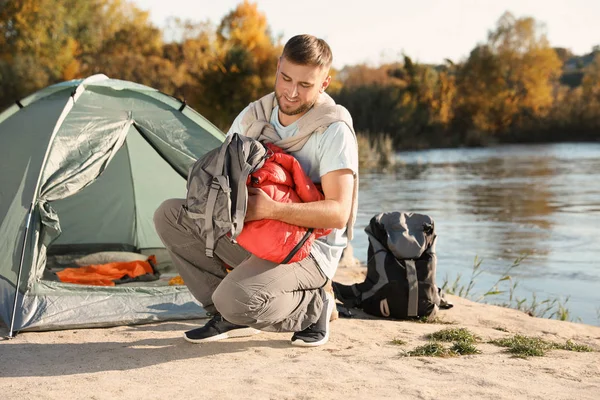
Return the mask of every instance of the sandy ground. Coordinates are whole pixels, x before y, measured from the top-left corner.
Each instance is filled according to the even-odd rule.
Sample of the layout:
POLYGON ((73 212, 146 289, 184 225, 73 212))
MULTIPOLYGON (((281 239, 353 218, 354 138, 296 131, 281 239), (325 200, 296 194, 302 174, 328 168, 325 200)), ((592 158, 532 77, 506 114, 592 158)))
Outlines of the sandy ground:
MULTIPOLYGON (((371 319, 359 313, 353 318, 334 321, 331 326, 331 340, 324 346, 312 349, 299 348, 289 345, 290 334, 263 333, 249 338, 241 338, 201 345, 188 344, 181 337, 183 331, 203 324, 203 320, 170 322, 147 325, 20 334, 14 339, 0 342, 0 399, 348 399, 600 399, 600 327, 530 317, 518 311, 474 302, 450 296, 456 307, 440 313, 441 319, 455 324, 447 325, 371 319), (448 358, 403 357, 401 353, 427 343, 427 334, 449 327, 466 327, 484 339, 478 346, 483 354, 448 358), (562 342, 568 339, 593 347, 597 352, 583 353, 553 350, 547 356, 526 359, 514 358, 503 349, 484 341, 510 336, 517 333, 562 342), (390 342, 396 338, 406 341, 405 345, 396 345, 390 342)), ((339 281, 349 282, 360 279, 361 268, 349 267, 338 270, 339 281)))

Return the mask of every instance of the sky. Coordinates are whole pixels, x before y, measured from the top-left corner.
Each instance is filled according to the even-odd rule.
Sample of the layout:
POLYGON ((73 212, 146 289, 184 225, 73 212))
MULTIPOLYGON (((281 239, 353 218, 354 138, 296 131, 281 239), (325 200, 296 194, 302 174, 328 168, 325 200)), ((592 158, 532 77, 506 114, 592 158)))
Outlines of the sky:
MULTIPOLYGON (((365 63, 372 66, 401 60, 403 52, 419 63, 442 63, 445 57, 457 62, 466 58, 475 46, 486 41, 488 32, 494 28, 499 18, 507 10, 517 17, 531 16, 543 25, 551 45, 555 47, 565 47, 580 55, 590 52, 594 45, 600 45, 600 0, 424 0, 420 1, 390 0, 257 0, 258 9, 265 14, 273 35, 285 41, 296 34, 308 33, 326 40, 332 49, 334 58, 333 66, 339 69, 346 65, 365 63)), ((226 14, 235 8, 242 0, 132 0, 138 8, 149 11, 151 20, 157 26, 163 29, 167 18, 173 16, 198 22, 210 21, 216 26, 226 14)))

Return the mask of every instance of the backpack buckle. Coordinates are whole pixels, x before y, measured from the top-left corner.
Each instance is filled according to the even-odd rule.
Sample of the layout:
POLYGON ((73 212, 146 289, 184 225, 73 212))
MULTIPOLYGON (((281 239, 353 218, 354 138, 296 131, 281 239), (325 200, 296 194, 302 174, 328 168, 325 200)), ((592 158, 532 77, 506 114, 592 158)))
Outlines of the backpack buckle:
POLYGON ((210 186, 212 190, 218 191, 220 188, 223 192, 227 193, 231 193, 231 189, 229 185, 229 180, 227 176, 213 176, 210 186))
POLYGON ((217 190, 221 188, 221 185, 218 178, 219 177, 213 176, 212 180, 210 185, 211 189, 217 190))

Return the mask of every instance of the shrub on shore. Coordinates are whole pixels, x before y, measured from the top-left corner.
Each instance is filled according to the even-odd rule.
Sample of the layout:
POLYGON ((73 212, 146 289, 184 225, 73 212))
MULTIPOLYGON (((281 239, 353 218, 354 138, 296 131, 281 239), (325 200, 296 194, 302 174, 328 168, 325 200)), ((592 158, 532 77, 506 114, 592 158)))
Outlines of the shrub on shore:
POLYGON ((357 138, 359 154, 359 167, 361 171, 368 170, 383 171, 387 171, 393 168, 396 163, 395 158, 395 154, 392 140, 390 136, 382 134, 376 135, 372 135, 362 132, 357 133, 357 138))

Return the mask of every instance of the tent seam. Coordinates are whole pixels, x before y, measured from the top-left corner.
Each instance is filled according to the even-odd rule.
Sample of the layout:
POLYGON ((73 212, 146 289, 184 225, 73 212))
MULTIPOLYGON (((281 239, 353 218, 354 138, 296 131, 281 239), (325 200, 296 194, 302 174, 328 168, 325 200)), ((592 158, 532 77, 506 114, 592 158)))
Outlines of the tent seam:
MULTIPOLYGON (((134 227, 135 241, 137 242, 139 241, 138 234, 138 223, 136 190, 134 182, 133 173, 132 162, 131 158, 129 145, 125 139, 126 153, 129 166, 129 174, 131 182, 132 188, 133 197, 134 213, 134 227)), ((129 126, 135 126, 135 121, 129 126)), ((139 243, 136 243, 136 248, 139 248, 139 243)))

